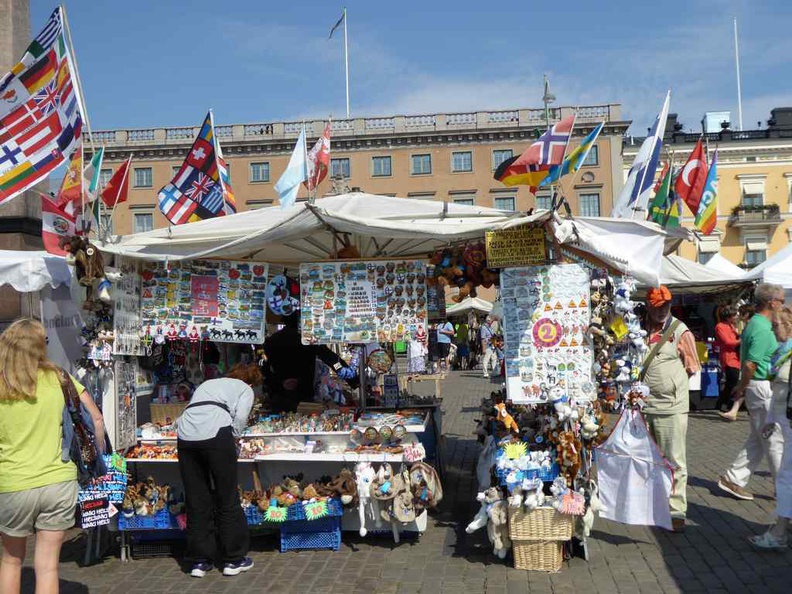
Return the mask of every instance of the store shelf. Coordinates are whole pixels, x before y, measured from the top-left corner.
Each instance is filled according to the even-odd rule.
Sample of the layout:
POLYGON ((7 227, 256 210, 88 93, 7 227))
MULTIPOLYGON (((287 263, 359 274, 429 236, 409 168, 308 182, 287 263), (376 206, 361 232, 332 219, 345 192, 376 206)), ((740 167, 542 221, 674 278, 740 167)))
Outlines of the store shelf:
MULTIPOLYGON (((179 459, 151 459, 143 458, 145 459, 129 458, 125 458, 126 462, 139 463, 177 463, 179 459)), ((248 463, 257 461, 254 459, 238 459, 238 462, 248 463)))

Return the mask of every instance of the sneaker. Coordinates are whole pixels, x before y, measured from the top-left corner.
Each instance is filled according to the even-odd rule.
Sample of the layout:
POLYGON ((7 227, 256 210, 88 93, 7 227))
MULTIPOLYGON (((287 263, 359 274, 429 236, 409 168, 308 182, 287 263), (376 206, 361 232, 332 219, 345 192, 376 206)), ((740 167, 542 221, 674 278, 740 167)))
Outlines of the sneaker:
POLYGON ((212 568, 212 564, 207 562, 200 562, 194 564, 190 572, 190 576, 198 578, 203 578, 212 568))
POLYGON ((783 551, 788 548, 788 538, 785 537, 780 539, 775 537, 769 530, 763 534, 751 537, 748 539, 750 544, 757 549, 783 551))
POLYGON ((254 566, 253 560, 248 557, 244 557, 241 561, 233 563, 225 563, 223 569, 223 576, 234 576, 247 571, 254 566))
POLYGON ((718 487, 722 490, 741 500, 751 501, 755 498, 752 493, 728 480, 723 476, 719 476, 718 487))
POLYGON ((672 531, 676 533, 681 533, 685 531, 686 526, 686 522, 685 518, 672 518, 672 531))

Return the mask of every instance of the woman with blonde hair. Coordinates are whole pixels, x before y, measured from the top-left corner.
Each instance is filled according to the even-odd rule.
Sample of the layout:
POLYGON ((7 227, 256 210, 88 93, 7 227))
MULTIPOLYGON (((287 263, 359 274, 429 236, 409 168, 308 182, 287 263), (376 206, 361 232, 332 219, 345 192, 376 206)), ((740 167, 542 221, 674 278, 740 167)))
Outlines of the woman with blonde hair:
MULTIPOLYGON (((45 328, 37 321, 26 317, 13 322, 0 336, 0 533, 3 549, 0 571, 0 593, 13 594, 20 592, 22 566, 26 552, 27 537, 36 534, 34 567, 37 594, 58 593, 58 562, 65 531, 73 526, 78 492, 77 469, 63 443, 62 424, 65 402, 60 380, 60 369, 47 358, 45 328)), ((101 452, 104 442, 104 426, 101 413, 84 387, 69 375, 80 397, 80 401, 93 419, 97 445, 101 452)))
POLYGON ((784 447, 781 465, 775 480, 777 522, 764 533, 748 539, 757 549, 774 550, 786 550, 788 546, 787 530, 792 522, 792 383, 790 376, 790 367, 792 363, 792 309, 785 307, 776 313, 773 322, 773 329, 779 344, 771 362, 772 390, 772 403, 767 423, 763 429, 763 436, 768 436, 778 430, 784 437, 784 447))

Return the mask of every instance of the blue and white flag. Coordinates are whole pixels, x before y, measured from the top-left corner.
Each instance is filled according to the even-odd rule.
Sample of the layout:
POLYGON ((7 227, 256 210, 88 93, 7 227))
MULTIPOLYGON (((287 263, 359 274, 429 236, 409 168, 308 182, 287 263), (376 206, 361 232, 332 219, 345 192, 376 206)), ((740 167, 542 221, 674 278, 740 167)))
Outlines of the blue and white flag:
POLYGON ((295 203, 300 185, 308 179, 308 163, 306 157, 306 139, 305 128, 303 127, 296 144, 287 167, 274 187, 280 196, 281 208, 289 207, 295 203))
POLYGON ((635 210, 645 208, 648 204, 655 181, 655 176, 660 157, 670 100, 670 89, 665 99, 663 106, 654 123, 649 134, 642 144, 630 170, 625 185, 614 204, 611 216, 615 218, 631 218, 635 210))

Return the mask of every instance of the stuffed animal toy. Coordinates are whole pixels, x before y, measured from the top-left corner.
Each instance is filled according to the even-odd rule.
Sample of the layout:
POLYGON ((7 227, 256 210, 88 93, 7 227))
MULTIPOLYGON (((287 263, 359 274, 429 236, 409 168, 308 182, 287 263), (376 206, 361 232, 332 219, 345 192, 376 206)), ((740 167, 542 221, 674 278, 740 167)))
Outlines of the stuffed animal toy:
POLYGON ((588 504, 585 514, 576 522, 576 536, 581 540, 590 535, 596 515, 602 508, 601 502, 598 496, 598 486, 594 480, 589 480, 584 487, 584 491, 588 504))
POLYGON ((557 456, 558 463, 561 468, 561 473, 567 480, 569 484, 574 484, 574 481, 580 469, 582 461, 581 456, 582 444, 580 440, 573 431, 564 431, 559 433, 558 437, 557 456))
POLYGON ((523 484, 523 488, 526 493, 524 500, 524 506, 527 511, 532 511, 545 504, 545 497, 543 489, 543 484, 541 480, 536 480, 532 482, 526 480, 523 484))
POLYGON ((492 487, 478 494, 477 499, 481 504, 481 508, 472 521, 466 528, 466 532, 470 534, 483 527, 487 526, 488 537, 493 546, 493 553, 503 560, 512 544, 508 534, 508 519, 507 506, 500 491, 497 487, 492 487))
POLYGON ((506 409, 506 404, 502 402, 494 405, 496 413, 497 420, 502 423, 508 431, 517 434, 519 433, 519 428, 511 415, 506 409))
POLYGON ((87 299, 91 298, 95 289, 100 301, 107 303, 111 302, 110 284, 105 276, 103 259, 99 250, 83 237, 77 236, 61 238, 59 244, 66 253, 66 263, 75 266, 75 274, 79 283, 87 288, 87 299))
POLYGON ((370 494, 373 483, 377 473, 369 462, 361 462, 356 465, 355 471, 356 481, 356 487, 359 500, 358 509, 360 524, 360 536, 365 537, 367 533, 366 522, 366 517, 375 519, 379 517, 378 502, 372 498, 370 494))

